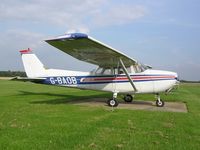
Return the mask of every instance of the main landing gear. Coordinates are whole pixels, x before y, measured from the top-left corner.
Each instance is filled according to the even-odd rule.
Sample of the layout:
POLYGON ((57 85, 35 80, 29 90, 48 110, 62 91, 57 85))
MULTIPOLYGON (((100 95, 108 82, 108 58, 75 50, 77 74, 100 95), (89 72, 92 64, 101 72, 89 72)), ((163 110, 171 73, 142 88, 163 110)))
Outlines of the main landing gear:
POLYGON ((159 107, 163 107, 164 105, 164 101, 160 99, 160 95, 158 94, 156 94, 156 98, 157 98, 156 102, 156 106, 159 107))
MULTIPOLYGON (((113 98, 108 100, 107 103, 109 106, 113 107, 117 107, 119 103, 118 104, 117 97, 117 93, 113 93, 113 98)), ((124 99, 125 102, 131 103, 133 100, 133 96, 129 94, 128 94, 126 95, 125 95, 123 99, 124 99)))
POLYGON ((133 96, 129 94, 128 94, 126 95, 125 95, 123 99, 124 99, 125 102, 131 103, 133 100, 133 96))

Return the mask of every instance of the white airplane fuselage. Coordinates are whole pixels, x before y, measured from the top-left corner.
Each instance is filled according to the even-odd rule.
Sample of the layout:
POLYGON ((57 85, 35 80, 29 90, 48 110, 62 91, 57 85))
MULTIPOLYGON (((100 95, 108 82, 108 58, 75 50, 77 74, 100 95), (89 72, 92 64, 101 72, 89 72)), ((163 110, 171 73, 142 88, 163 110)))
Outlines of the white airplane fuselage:
POLYGON ((177 73, 166 71, 148 69, 143 72, 139 73, 132 73, 130 74, 131 78, 133 81, 137 90, 138 91, 134 91, 134 90, 125 74, 107 75, 96 75, 92 74, 89 72, 81 72, 64 70, 50 69, 46 69, 42 77, 47 78, 42 82, 45 84, 60 86, 71 87, 83 89, 88 89, 104 91, 120 93, 131 93, 129 94, 138 93, 159 93, 167 91, 173 88, 177 83, 177 73))
POLYGON ((60 86, 71 87, 83 89, 90 89, 95 90, 106 91, 116 93, 130 93, 128 94, 137 93, 159 93, 169 91, 176 85, 178 81, 178 77, 177 73, 173 72, 157 70, 149 69, 142 71, 138 72, 134 72, 134 66, 130 67, 131 71, 130 71, 129 75, 135 86, 135 90, 130 82, 127 75, 124 73, 116 70, 116 68, 110 68, 109 72, 105 73, 107 69, 103 68, 99 68, 94 72, 86 72, 74 71, 54 69, 45 69, 44 65, 40 61, 35 54, 34 54, 29 50, 22 50, 21 53, 24 66, 28 78, 32 79, 43 78, 40 83, 44 84, 60 86), (103 71, 99 72, 98 73, 98 69, 103 71), (116 74, 113 72, 117 72, 116 74))

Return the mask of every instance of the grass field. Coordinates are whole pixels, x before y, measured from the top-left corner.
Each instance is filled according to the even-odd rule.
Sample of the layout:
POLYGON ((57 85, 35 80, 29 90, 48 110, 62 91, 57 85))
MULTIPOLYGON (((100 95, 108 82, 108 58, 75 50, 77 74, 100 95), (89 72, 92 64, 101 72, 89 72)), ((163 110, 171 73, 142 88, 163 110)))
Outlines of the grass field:
MULTIPOLYGON (((67 149, 130 149, 130 150, 137 149, 167 149, 171 150, 174 149, 187 150, 191 149, 195 150, 200 149, 200 84, 181 84, 179 90, 168 96, 162 95, 164 101, 181 101, 187 103, 189 113, 157 112, 153 111, 129 110, 116 109, 113 111, 100 107, 91 107, 74 105, 70 103, 71 101, 82 100, 93 97, 110 97, 111 93, 98 92, 86 90, 71 89, 21 82, 0 80, 0 150, 9 149, 17 150, 22 149, 30 150, 31 149, 39 149, 43 150, 50 149, 54 150, 67 149)), ((154 99, 154 95, 136 95, 136 99, 143 99, 145 100, 154 99)))

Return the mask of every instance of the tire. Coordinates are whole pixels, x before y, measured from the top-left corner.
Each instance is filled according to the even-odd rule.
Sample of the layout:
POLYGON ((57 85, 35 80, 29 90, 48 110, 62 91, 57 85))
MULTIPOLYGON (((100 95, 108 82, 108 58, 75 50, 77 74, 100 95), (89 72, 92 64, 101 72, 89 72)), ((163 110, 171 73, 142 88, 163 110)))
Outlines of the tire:
POLYGON ((126 94, 128 95, 125 95, 123 99, 124 99, 124 101, 129 103, 133 101, 133 99, 132 95, 126 94))
POLYGON ((159 107, 163 107, 164 105, 164 101, 162 100, 160 100, 160 103, 157 99, 156 101, 156 106, 159 107))
POLYGON ((119 103, 118 102, 116 99, 111 99, 107 101, 108 105, 111 107, 117 107, 119 103))

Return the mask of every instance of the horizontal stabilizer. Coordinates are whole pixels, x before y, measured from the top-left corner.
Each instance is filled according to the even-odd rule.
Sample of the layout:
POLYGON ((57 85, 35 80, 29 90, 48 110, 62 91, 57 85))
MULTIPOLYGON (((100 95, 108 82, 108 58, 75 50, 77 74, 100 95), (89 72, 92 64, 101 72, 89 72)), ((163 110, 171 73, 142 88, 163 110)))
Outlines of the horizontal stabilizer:
POLYGON ((22 81, 27 82, 27 81, 36 83, 40 83, 44 81, 46 78, 35 78, 21 77, 15 77, 10 80, 22 81))

